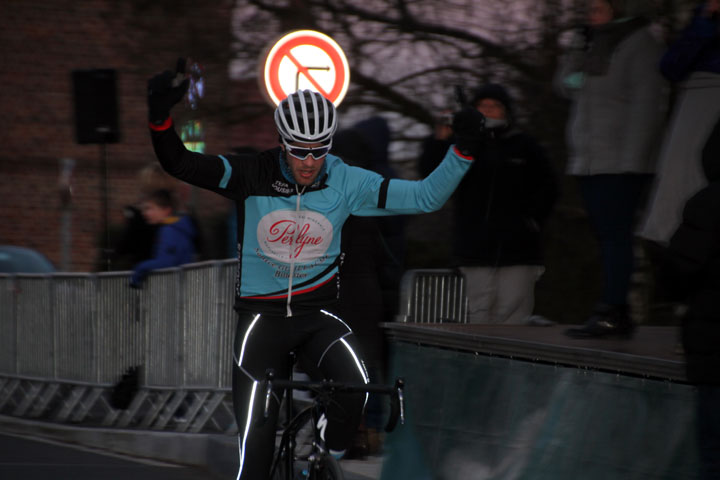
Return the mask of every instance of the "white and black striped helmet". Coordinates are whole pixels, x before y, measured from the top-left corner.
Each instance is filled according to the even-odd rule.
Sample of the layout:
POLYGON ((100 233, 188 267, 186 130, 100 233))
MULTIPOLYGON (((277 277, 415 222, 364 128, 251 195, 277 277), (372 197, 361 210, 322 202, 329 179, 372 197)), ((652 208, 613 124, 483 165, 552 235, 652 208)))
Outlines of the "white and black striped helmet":
POLYGON ((330 141, 337 128, 337 116, 333 103, 317 92, 309 90, 298 90, 281 101, 275 111, 274 118, 279 133, 286 142, 321 143, 326 143, 330 141))

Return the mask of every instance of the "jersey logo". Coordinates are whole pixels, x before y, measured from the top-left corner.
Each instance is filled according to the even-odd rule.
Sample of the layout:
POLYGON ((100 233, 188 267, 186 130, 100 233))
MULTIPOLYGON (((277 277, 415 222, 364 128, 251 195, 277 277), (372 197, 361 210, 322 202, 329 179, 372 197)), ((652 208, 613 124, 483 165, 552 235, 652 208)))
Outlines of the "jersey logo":
POLYGON ((292 260, 298 263, 306 263, 324 256, 333 238, 332 223, 321 213, 310 211, 276 210, 264 216, 258 224, 257 233, 258 244, 266 256, 281 262, 288 263, 292 260))
POLYGON ((279 193, 284 194, 289 194, 293 192, 293 190, 290 186, 290 185, 284 182, 277 180, 272 184, 272 188, 279 193))

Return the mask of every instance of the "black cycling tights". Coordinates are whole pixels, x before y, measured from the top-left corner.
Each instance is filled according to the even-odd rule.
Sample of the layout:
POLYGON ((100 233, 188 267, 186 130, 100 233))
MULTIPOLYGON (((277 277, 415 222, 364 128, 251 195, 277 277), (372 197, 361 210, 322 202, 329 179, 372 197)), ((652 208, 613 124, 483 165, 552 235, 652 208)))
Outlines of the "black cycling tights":
MULTIPOLYGON (((273 455, 277 420, 282 392, 275 392, 274 399, 271 403, 269 419, 264 420, 263 413, 265 400, 262 385, 267 369, 273 368, 277 378, 288 378, 291 367, 288 354, 294 351, 303 370, 314 379, 324 378, 340 382, 368 383, 367 373, 355 346, 355 337, 348 325, 335 315, 324 311, 290 317, 240 313, 238 320, 234 345, 233 394, 234 411, 238 427, 239 454, 240 458, 238 480, 263 480, 268 478, 273 455)), ((327 413, 328 421, 325 433, 326 447, 335 450, 343 450, 348 446, 360 422, 366 398, 364 393, 344 393, 335 395, 333 405, 327 413)))

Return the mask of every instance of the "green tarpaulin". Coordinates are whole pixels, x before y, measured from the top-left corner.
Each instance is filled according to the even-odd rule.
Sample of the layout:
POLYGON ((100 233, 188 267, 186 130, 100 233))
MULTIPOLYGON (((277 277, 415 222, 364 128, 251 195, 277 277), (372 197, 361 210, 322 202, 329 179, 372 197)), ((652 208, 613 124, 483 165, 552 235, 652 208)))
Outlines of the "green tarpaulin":
POLYGON ((694 387, 683 384, 469 353, 393 341, 391 348, 391 378, 402 376, 406 381, 407 422, 386 438, 387 457, 383 466, 381 480, 512 480, 695 479, 697 463, 694 416, 694 387))

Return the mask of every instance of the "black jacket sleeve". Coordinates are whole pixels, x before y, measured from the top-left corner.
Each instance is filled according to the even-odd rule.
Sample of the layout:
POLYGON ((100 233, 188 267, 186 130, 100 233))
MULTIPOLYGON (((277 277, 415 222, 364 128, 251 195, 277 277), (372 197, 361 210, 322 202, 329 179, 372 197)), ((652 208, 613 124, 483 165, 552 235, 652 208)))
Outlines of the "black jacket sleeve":
POLYGON ((190 151, 184 145, 172 126, 171 127, 164 130, 151 130, 152 143, 157 157, 164 170, 173 176, 185 182, 198 187, 211 190, 229 198, 235 199, 242 179, 236 158, 230 155, 226 156, 208 155, 190 151))

